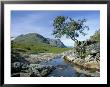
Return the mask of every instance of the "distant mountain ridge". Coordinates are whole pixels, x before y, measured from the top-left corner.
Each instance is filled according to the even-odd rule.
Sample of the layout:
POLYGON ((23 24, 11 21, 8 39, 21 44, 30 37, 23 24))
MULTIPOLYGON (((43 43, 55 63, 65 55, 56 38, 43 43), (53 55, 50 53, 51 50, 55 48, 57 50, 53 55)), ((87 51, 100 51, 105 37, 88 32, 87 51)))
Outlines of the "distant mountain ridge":
POLYGON ((51 39, 47 38, 48 41, 50 45, 63 48, 66 47, 61 41, 60 39, 51 39))
POLYGON ((30 44, 46 44, 57 47, 63 48, 67 47, 59 40, 61 39, 54 39, 46 38, 43 36, 37 33, 30 33, 23 35, 24 34, 17 36, 19 37, 16 37, 13 41, 17 43, 30 44))

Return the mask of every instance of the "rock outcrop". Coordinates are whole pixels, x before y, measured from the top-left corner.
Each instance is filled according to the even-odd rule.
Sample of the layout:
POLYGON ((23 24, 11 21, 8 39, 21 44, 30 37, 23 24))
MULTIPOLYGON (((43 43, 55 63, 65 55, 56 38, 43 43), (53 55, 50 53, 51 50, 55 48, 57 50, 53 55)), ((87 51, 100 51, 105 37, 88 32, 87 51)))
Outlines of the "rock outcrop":
POLYGON ((82 66, 86 68, 95 68, 99 70, 100 68, 100 51, 99 47, 100 47, 99 43, 93 43, 95 44, 88 45, 84 47, 84 50, 86 51, 82 51, 80 46, 72 48, 74 49, 67 52, 64 52, 63 55, 64 55, 64 59, 68 60, 74 63, 82 66))
POLYGON ((51 39, 47 38, 47 40, 48 40, 50 45, 62 48, 67 47, 59 40, 61 39, 51 39))

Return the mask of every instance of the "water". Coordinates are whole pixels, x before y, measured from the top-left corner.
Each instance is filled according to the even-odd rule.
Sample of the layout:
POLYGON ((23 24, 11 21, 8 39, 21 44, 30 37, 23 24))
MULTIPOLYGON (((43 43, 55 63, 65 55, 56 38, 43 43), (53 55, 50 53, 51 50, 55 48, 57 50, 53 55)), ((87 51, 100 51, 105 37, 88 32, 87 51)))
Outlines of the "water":
POLYGON ((86 76, 86 75, 79 73, 74 70, 74 66, 71 66, 71 64, 68 64, 63 58, 57 57, 59 58, 56 58, 46 62, 41 62, 40 64, 48 65, 52 65, 56 67, 56 69, 49 74, 48 77, 53 77, 51 76, 58 77, 82 77, 86 76))

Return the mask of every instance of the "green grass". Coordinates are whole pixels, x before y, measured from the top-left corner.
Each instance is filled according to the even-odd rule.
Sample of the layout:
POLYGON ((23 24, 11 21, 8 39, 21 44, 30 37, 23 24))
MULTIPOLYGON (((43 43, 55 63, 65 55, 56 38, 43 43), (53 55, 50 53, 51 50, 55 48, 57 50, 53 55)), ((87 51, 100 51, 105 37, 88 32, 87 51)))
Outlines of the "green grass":
POLYGON ((71 48, 60 48, 53 46, 45 44, 40 43, 42 44, 33 44, 35 45, 31 44, 25 43, 27 44, 16 43, 12 42, 12 48, 17 49, 20 51, 18 52, 30 53, 34 54, 41 53, 56 53, 54 54, 59 53, 61 53, 68 50, 73 49, 71 48))

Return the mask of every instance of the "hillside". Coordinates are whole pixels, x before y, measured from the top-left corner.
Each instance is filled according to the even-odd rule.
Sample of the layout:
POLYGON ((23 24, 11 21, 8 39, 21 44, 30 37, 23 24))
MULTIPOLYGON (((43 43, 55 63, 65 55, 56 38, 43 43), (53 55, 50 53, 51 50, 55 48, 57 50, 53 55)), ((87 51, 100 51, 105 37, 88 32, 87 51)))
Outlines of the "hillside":
POLYGON ((23 34, 15 38, 13 41, 17 43, 30 44, 34 44, 32 45, 39 43, 44 43, 48 44, 49 43, 48 40, 39 34, 35 33, 31 33, 27 34, 23 35, 23 34))
POLYGON ((13 40, 12 41, 12 48, 16 49, 21 52, 36 53, 34 54, 39 53, 60 53, 64 51, 68 50, 71 48, 67 48, 59 39, 52 39, 46 38, 39 34, 35 33, 28 33, 30 34, 21 35, 17 37, 13 40))
POLYGON ((35 33, 27 33, 29 34, 21 35, 17 37, 13 40, 15 43, 28 44, 32 45, 39 44, 43 44, 52 46, 59 47, 63 48, 66 47, 59 39, 52 39, 46 38, 39 34, 35 33))

